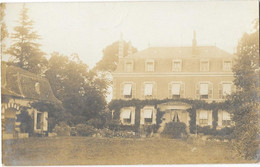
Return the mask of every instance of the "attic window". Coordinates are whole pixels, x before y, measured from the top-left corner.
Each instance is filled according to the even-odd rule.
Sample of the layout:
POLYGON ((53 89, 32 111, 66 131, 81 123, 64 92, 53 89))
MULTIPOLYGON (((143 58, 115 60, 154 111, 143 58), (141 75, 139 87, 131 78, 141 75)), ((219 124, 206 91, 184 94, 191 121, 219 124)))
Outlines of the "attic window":
POLYGON ((223 64, 223 70, 226 71, 231 71, 232 63, 231 61, 224 61, 223 64))
POLYGON ((145 68, 147 72, 153 72, 154 70, 154 60, 147 60, 145 63, 145 68))
POLYGON ((35 90, 37 94, 40 94, 40 84, 41 83, 37 82, 35 84, 35 90))
POLYGON ((179 72, 182 70, 182 61, 180 60, 173 60, 172 63, 172 71, 179 72))
POLYGON ((201 60, 200 63, 200 71, 209 71, 209 61, 207 60, 201 60))
POLYGON ((132 72, 133 70, 133 61, 126 61, 125 64, 125 71, 128 72, 132 72))

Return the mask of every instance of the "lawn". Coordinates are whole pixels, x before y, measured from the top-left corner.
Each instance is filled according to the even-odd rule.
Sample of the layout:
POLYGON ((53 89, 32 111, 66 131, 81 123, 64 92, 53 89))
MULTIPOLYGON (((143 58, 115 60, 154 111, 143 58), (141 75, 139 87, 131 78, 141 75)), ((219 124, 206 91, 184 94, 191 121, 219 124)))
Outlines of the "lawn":
POLYGON ((130 165, 135 164, 182 164, 213 163, 253 163, 251 162, 234 158, 232 151, 228 147, 228 143, 217 142, 195 143, 171 139, 154 138, 138 139, 106 138, 74 137, 57 137, 49 138, 34 138, 10 140, 3 141, 3 163, 6 165, 74 165, 100 165, 104 164, 115 165, 121 165, 126 164, 130 165))

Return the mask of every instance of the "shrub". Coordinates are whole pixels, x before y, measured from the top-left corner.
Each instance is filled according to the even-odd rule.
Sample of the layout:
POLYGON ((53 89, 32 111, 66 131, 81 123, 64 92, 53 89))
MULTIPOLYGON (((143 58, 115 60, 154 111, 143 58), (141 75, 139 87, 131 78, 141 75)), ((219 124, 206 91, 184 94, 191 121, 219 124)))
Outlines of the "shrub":
POLYGON ((105 123, 104 120, 98 119, 99 118, 94 118, 89 120, 88 119, 87 124, 96 128, 99 129, 103 128, 105 123))
POLYGON ((171 123, 167 123, 165 127, 163 133, 162 131, 162 136, 166 137, 175 138, 182 138, 184 134, 185 135, 187 134, 186 129, 186 124, 181 122, 169 122, 171 123))
POLYGON ((118 131, 121 123, 120 124, 120 120, 113 120, 115 119, 107 121, 105 126, 109 129, 114 131, 118 131))
POLYGON ((96 129, 95 131, 94 127, 91 126, 86 124, 78 124, 75 128, 76 132, 78 136, 91 136, 96 133, 96 129))
POLYGON ((60 122, 58 126, 57 124, 53 130, 53 132, 57 133, 58 136, 70 136, 70 134, 71 128, 64 122, 60 122))
POLYGON ((231 135, 231 132, 232 134, 234 128, 232 127, 226 127, 219 130, 217 130, 213 128, 212 128, 209 126, 206 126, 202 127, 198 127, 198 129, 197 127, 198 133, 203 133, 205 135, 221 136, 226 136, 231 135))

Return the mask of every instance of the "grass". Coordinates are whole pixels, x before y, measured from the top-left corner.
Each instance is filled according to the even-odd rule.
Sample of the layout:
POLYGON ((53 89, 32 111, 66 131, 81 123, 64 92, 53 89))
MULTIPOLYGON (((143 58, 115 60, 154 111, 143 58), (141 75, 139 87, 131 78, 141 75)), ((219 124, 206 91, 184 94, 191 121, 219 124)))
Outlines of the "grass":
POLYGON ((120 165, 128 164, 126 165, 143 164, 193 164, 204 163, 208 164, 215 163, 252 163, 254 162, 237 159, 233 156, 232 150, 228 147, 229 143, 223 143, 209 142, 197 144, 178 140, 157 138, 140 139, 104 138, 74 137, 56 137, 52 138, 34 138, 10 140, 3 141, 3 163, 6 165, 56 165, 120 165))

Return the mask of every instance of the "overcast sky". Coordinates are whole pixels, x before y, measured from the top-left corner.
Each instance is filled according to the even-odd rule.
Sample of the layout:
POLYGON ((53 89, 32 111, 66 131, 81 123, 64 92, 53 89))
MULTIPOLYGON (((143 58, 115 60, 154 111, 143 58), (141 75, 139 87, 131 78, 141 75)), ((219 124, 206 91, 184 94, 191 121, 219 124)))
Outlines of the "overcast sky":
MULTIPOLYGON (((258 18, 258 0, 250 1, 233 1, 229 2, 225 1, 175 2, 125 2, 71 3, 27 3, 26 5, 29 9, 29 16, 34 22, 34 28, 42 38, 39 42, 42 46, 41 49, 48 55, 55 51, 68 55, 72 53, 78 53, 81 59, 92 68, 102 57, 102 49, 113 42, 118 40, 122 31, 123 37, 126 41, 132 40, 132 45, 141 50, 147 48, 150 41, 150 46, 191 46, 193 33, 195 29, 197 33, 197 45, 214 45, 232 54, 243 33, 250 31, 254 19, 258 18)), ((6 5, 6 14, 5 21, 7 25, 9 33, 11 34, 18 18, 19 12, 22 8, 22 4, 11 3, 6 5)))

